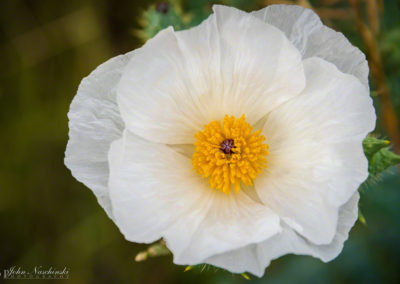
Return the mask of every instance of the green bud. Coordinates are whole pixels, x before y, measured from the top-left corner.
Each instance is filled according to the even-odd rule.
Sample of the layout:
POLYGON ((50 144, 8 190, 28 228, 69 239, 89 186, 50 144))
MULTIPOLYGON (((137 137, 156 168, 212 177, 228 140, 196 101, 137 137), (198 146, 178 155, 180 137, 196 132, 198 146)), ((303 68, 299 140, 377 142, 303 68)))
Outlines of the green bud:
POLYGON ((367 223, 365 218, 360 209, 358 211, 358 220, 365 226, 367 226, 367 223))
POLYGON ((148 253, 145 251, 141 251, 143 252, 140 252, 136 255, 135 260, 137 262, 139 262, 147 260, 148 256, 148 253))
POLYGON ((167 247, 166 246, 164 241, 162 240, 158 242, 149 246, 146 250, 138 253, 135 258, 135 261, 140 262, 140 261, 144 261, 148 259, 148 257, 155 257, 167 255, 171 253, 167 247))
POLYGON ((251 278, 245 273, 241 273, 241 276, 247 280, 251 280, 251 278))

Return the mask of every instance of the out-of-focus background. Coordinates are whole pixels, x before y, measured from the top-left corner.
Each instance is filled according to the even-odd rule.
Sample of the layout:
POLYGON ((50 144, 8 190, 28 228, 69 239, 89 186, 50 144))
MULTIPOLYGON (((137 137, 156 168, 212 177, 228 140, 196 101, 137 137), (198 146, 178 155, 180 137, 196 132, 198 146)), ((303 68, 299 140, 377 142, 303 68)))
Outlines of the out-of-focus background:
MULTIPOLYGON (((185 267, 173 265, 171 256, 153 258, 143 262, 134 262, 135 255, 147 246, 127 242, 99 205, 90 190, 73 178, 63 162, 65 148, 68 138, 67 114, 70 103, 82 78, 89 74, 96 66, 110 58, 141 46, 148 30, 140 32, 140 23, 144 24, 143 12, 159 2, 140 0, 121 1, 109 0, 71 0, 65 1, 43 0, 38 1, 0 0, 0 225, 0 282, 8 283, 2 278, 3 270, 15 266, 30 269, 37 266, 69 269, 69 280, 58 280, 67 283, 247 283, 243 277, 219 270, 211 269, 183 272, 185 267)), ((311 257, 289 255, 274 261, 262 279, 250 276, 253 283, 400 283, 400 179, 397 167, 393 167, 377 179, 362 188, 360 207, 368 225, 357 222, 340 256, 327 264, 311 257)), ((322 18, 325 24, 345 34, 351 42, 367 54, 371 65, 371 90, 379 118, 376 133, 393 141, 395 149, 399 150, 400 84, 400 0, 363 0, 357 1, 335 0, 296 1, 296 3, 313 8, 322 18)), ((257 9, 273 3, 295 3, 291 1, 277 1, 231 0, 222 2, 234 5, 246 10, 257 9)), ((189 15, 191 7, 202 5, 203 17, 211 12, 211 1, 185 1, 184 9, 189 15)), ((153 6, 153 12, 168 15, 163 6, 153 6)), ((17 283, 23 280, 8 280, 17 283)))

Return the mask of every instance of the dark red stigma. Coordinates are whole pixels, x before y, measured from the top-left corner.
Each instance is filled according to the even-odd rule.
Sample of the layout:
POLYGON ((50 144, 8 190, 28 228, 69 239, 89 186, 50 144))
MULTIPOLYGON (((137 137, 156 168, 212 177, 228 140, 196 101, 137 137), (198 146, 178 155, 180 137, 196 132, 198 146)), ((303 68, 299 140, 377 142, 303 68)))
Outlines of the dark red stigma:
POLYGON ((221 145, 220 149, 226 154, 230 154, 235 153, 231 150, 234 148, 235 148, 234 141, 233 139, 226 139, 221 143, 220 147, 221 145))

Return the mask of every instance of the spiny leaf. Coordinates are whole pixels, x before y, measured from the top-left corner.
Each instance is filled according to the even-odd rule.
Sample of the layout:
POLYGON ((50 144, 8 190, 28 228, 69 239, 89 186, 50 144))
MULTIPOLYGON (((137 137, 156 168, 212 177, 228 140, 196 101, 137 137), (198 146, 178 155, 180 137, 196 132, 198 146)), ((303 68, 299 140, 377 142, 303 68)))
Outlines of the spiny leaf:
POLYGON ((400 156, 394 153, 390 150, 388 146, 391 143, 387 140, 381 139, 369 135, 364 139, 363 144, 364 152, 368 160, 368 169, 370 176, 369 175, 371 181, 374 178, 380 173, 391 166, 395 165, 400 163, 400 156))
MULTIPOLYGON (((242 10, 248 11, 255 10, 257 9, 259 0, 224 0, 221 2, 225 5, 236 7, 242 10)), ((212 2, 211 0, 210 2, 212 2)))
POLYGON ((215 267, 211 265, 207 264, 198 264, 196 265, 190 265, 185 267, 184 272, 191 271, 202 272, 209 269, 214 268, 217 270, 218 268, 215 267))
MULTIPOLYGON (((146 41, 154 36, 160 31, 170 26, 171 26, 176 30, 186 29, 198 25, 209 16, 212 11, 210 7, 217 2, 210 0, 198 0, 194 1, 190 0, 171 0, 167 1, 163 1, 151 6, 142 13, 139 23, 142 28, 135 31, 136 36, 137 36, 144 41, 146 41)), ((220 0, 218 3, 236 7, 242 10, 248 10, 248 11, 257 9, 259 0, 220 0)))
POLYGON ((370 135, 369 135, 364 139, 363 144, 364 152, 366 156, 368 159, 369 160, 371 159, 373 155, 381 149, 389 145, 391 143, 387 140, 379 139, 370 135))
POLYGON ((369 161, 369 172, 371 176, 375 176, 382 172, 389 167, 397 164, 400 163, 400 155, 393 153, 390 149, 386 147, 381 149, 375 153, 369 161))
POLYGON ((190 14, 183 12, 181 6, 180 1, 176 0, 172 1, 166 2, 161 2, 156 5, 152 5, 144 12, 139 20, 139 23, 142 27, 142 29, 135 31, 135 34, 144 41, 146 41, 156 35, 160 31, 170 26, 172 26, 175 30, 179 30, 184 29, 189 27, 190 20, 191 18, 190 14))

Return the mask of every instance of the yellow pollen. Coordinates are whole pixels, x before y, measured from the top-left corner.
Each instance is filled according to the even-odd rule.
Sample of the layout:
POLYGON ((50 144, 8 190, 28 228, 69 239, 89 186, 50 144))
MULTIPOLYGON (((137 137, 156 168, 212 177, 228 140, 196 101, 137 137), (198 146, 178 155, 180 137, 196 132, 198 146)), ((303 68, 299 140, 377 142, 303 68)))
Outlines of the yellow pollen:
POLYGON ((192 163, 194 170, 204 178, 209 178, 210 187, 216 189, 220 190, 227 194, 230 192, 232 187, 235 189, 236 193, 240 191, 241 182, 247 186, 253 185, 253 181, 266 165, 266 159, 265 157, 268 153, 268 145, 263 143, 265 137, 261 134, 261 129, 252 133, 253 127, 245 121, 245 115, 237 119, 233 116, 225 115, 222 125, 220 121, 213 121, 204 127, 204 131, 199 131, 195 136, 197 140, 195 143, 195 151, 192 157, 192 163))

